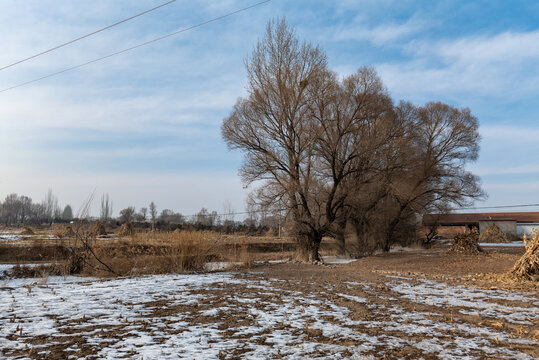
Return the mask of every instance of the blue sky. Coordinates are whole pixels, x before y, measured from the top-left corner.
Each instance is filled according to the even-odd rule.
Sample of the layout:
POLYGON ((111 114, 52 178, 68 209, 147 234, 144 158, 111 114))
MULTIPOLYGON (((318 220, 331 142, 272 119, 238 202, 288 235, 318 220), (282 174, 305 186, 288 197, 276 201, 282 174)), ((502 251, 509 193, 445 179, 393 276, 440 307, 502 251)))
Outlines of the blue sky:
MULTIPOLYGON (((114 202, 115 212, 127 206, 142 207, 154 200, 159 209, 168 208, 190 215, 203 207, 222 211, 227 202, 237 211, 243 211, 246 193, 237 174, 242 154, 228 151, 220 136, 220 125, 238 97, 245 95, 246 76, 243 63, 271 18, 285 16, 301 38, 321 45, 328 54, 330 67, 344 76, 365 65, 374 66, 396 102, 402 99, 420 104, 433 100, 469 108, 480 121, 481 151, 479 160, 468 168, 481 177, 488 199, 477 206, 507 205, 539 202, 539 119, 539 3, 535 1, 363 1, 273 0, 254 9, 86 67, 0 94, 0 198, 13 191, 41 200, 51 187, 62 204, 70 203, 76 209, 90 193, 109 193, 114 202)), ((3 0, 0 4, 0 32, 3 36, 0 67, 160 4, 165 1, 131 1, 3 0)), ((72 45, 0 72, 1 89, 67 68, 255 3, 247 0, 195 1, 179 0, 170 5, 72 45)))

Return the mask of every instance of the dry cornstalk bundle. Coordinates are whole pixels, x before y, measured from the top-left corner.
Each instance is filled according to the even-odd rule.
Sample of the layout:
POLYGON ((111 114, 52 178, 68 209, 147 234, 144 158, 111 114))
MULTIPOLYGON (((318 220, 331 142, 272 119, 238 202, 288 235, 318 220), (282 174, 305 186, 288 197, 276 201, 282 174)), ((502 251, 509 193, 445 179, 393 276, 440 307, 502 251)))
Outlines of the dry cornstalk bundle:
POLYGON ((107 235, 106 229, 104 224, 103 223, 99 221, 96 221, 92 223, 91 228, 91 234, 94 236, 100 236, 107 235))
POLYGON ((63 236, 66 237, 74 237, 76 235, 72 227, 67 225, 63 232, 63 236))
POLYGON ((119 230, 118 236, 130 236, 134 234, 135 232, 135 230, 132 224, 128 222, 126 223, 124 223, 119 230))
POLYGON ((24 227, 19 233, 19 235, 35 235, 34 231, 29 227, 24 227))
POLYGON ((71 226, 66 226, 65 228, 61 229, 56 232, 56 236, 59 238, 70 238, 75 236, 75 232, 73 230, 71 226))
POLYGON ((479 242, 494 243, 509 243, 510 241, 505 235, 502 231, 497 225, 494 224, 490 226, 484 231, 479 235, 479 242))
POLYGON ((518 260, 513 268, 510 273, 513 277, 519 280, 539 281, 539 232, 535 232, 533 238, 527 241, 525 234, 523 239, 526 249, 525 254, 518 260))
POLYGON ((454 237, 453 245, 449 248, 448 252, 453 253, 461 254, 476 255, 481 253, 482 251, 478 244, 479 236, 478 232, 476 228, 472 228, 470 232, 466 233, 458 234, 454 237))

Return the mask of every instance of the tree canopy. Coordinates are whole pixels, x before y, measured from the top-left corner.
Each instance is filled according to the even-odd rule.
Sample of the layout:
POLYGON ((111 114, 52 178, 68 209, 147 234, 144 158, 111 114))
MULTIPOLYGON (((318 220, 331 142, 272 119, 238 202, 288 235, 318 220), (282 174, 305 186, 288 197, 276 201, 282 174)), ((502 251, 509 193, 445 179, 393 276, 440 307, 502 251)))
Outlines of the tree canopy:
POLYGON ((244 152, 244 161, 239 173, 245 183, 262 182, 254 197, 262 205, 287 209, 290 231, 295 235, 304 258, 313 261, 319 260, 318 249, 323 237, 329 234, 343 239, 346 224, 352 224, 358 237, 371 237, 377 232, 380 246, 388 251, 393 240, 409 232, 420 213, 430 209, 463 205, 482 195, 477 177, 465 170, 465 163, 477 159, 479 148, 478 121, 467 108, 460 109, 438 102, 418 106, 405 102, 395 105, 374 68, 360 67, 354 74, 341 78, 328 68, 326 55, 319 47, 299 40, 294 31, 284 20, 268 22, 266 33, 246 60, 248 83, 248 97, 238 99, 230 115, 223 120, 222 135, 230 149, 238 149, 244 152))

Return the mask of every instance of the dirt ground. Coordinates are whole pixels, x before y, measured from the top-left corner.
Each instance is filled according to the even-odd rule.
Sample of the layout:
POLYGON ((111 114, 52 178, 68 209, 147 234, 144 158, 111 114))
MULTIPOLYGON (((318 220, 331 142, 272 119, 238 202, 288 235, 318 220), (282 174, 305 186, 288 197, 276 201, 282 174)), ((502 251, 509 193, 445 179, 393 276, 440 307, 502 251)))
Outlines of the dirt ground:
MULTIPOLYGON (((55 359, 74 358, 190 359, 295 358, 416 359, 461 358, 470 359, 511 358, 530 359, 539 358, 539 284, 535 282, 511 282, 503 278, 525 250, 518 247, 487 248, 484 254, 473 256, 447 254, 445 246, 372 255, 349 263, 305 264, 290 260, 279 263, 261 262, 222 273, 183 275, 165 275, 104 279, 37 279, 5 280, 0 289, 0 333, 0 355, 9 358, 55 359)), ((290 252, 283 253, 257 239, 253 257, 264 260, 289 257, 290 252)), ((334 260, 334 250, 330 245, 324 252, 326 260, 334 260)))

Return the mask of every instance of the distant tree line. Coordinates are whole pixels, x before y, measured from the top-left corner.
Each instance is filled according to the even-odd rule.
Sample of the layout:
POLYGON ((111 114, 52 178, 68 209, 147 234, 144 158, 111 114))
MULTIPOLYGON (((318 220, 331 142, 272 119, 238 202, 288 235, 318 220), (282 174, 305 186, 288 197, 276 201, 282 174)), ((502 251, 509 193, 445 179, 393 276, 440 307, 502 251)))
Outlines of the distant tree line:
POLYGON ((280 225, 284 222, 284 218, 276 212, 269 209, 256 209, 248 205, 248 211, 242 214, 242 220, 235 220, 236 215, 230 207, 225 207, 225 212, 219 213, 215 210, 211 211, 203 207, 200 211, 195 214, 187 216, 170 209, 162 209, 159 213, 154 202, 151 202, 148 208, 142 207, 138 212, 134 206, 130 206, 121 210, 117 219, 100 219, 115 221, 119 224, 128 223, 128 222, 140 227, 150 227, 160 229, 181 229, 204 230, 211 230, 223 232, 254 232, 259 233, 271 229, 278 231, 280 225))
POLYGON ((14 193, 7 195, 3 201, 0 201, 0 222, 6 225, 43 224, 41 223, 66 222, 73 220, 73 211, 70 205, 67 205, 63 208, 59 206, 58 200, 51 190, 49 190, 44 200, 40 202, 34 202, 30 197, 14 193))
POLYGON ((75 220, 82 220, 86 221, 99 220, 106 223, 113 223, 122 224, 127 222, 136 223, 140 226, 156 227, 160 229, 175 228, 208 229, 230 232, 247 230, 256 231, 272 228, 278 229, 279 223, 278 216, 269 210, 256 210, 252 208, 242 220, 235 220, 235 214, 229 205, 223 214, 203 208, 195 214, 190 216, 185 216, 170 209, 162 209, 159 213, 155 203, 151 202, 148 207, 142 207, 137 211, 133 205, 119 211, 119 217, 113 217, 113 203, 108 194, 103 194, 100 203, 99 217, 95 218, 87 216, 83 219, 76 219, 71 206, 60 207, 57 197, 49 189, 44 200, 40 202, 34 202, 30 197, 13 193, 6 196, 4 200, 0 202, 0 223, 13 226, 47 224, 67 222, 75 220))
POLYGON ((467 204, 483 196, 477 177, 466 170, 466 164, 477 159, 479 151, 478 121, 467 108, 458 108, 439 102, 429 102, 420 106, 402 101, 396 105, 373 68, 363 67, 343 78, 328 68, 326 55, 318 46, 300 41, 285 20, 269 22, 266 33, 246 60, 247 80, 247 96, 238 100, 229 116, 223 120, 222 135, 230 149, 240 149, 245 155, 240 172, 244 183, 258 185, 252 196, 254 204, 286 209, 288 227, 297 240, 306 260, 319 261, 318 249, 324 236, 331 236, 344 241, 345 236, 354 235, 361 246, 373 245, 388 251, 392 244, 414 238, 423 213, 433 211, 439 212, 467 204))

